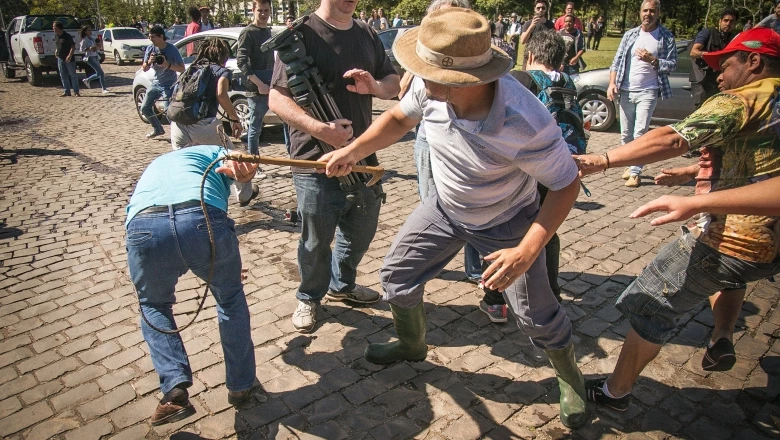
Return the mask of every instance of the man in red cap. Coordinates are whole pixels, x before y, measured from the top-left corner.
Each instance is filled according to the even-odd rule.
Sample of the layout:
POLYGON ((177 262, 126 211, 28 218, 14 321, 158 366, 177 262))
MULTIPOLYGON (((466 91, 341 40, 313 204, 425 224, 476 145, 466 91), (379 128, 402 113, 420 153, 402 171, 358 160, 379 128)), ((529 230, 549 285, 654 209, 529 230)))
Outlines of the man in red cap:
MULTIPOLYGON (((618 298, 616 306, 627 318, 631 325, 613 373, 607 378, 589 382, 586 386, 589 400, 623 411, 628 408, 631 389, 646 365, 654 359, 675 330, 679 318, 718 291, 726 293, 746 283, 766 278, 779 273, 780 217, 768 215, 744 215, 705 213, 707 220, 705 226, 689 229, 682 227, 682 237, 667 245, 618 298)), ((703 57, 709 66, 721 72, 717 79, 721 92, 706 101, 697 111, 681 122, 653 130, 631 142, 600 155, 575 156, 583 175, 636 163, 650 163, 675 157, 689 150, 702 150, 701 161, 712 167, 711 177, 707 183, 711 192, 741 187, 780 175, 780 36, 769 28, 755 28, 737 35, 723 50, 706 53, 703 57)), ((704 362, 717 371, 729 370, 735 362, 732 333, 714 335, 706 350, 704 362)), ((734 302, 720 313, 714 313, 715 328, 728 319, 735 321, 742 303, 742 296, 723 299, 734 302)))

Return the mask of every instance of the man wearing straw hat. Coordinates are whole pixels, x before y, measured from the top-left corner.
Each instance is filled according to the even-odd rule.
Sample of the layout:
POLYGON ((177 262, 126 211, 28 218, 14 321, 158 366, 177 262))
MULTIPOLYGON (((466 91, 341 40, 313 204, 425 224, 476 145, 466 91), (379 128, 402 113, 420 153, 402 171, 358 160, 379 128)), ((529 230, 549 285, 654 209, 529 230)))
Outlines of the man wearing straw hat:
POLYGON ((387 364, 399 361, 420 361, 426 358, 424 285, 441 271, 465 243, 470 243, 491 263, 482 276, 487 286, 502 292, 516 320, 535 345, 544 349, 554 366, 561 390, 561 420, 566 427, 579 427, 587 421, 583 378, 576 364, 571 336, 572 325, 554 296, 546 275, 544 246, 569 212, 579 192, 578 171, 555 121, 538 99, 508 74, 514 62, 491 43, 490 26, 483 16, 463 8, 448 8, 428 14, 419 28, 409 31, 395 41, 394 54, 401 65, 416 76, 409 92, 396 106, 379 117, 365 133, 348 146, 323 156, 329 177, 345 175, 358 160, 397 141, 423 119, 430 145, 433 182, 427 198, 409 217, 391 247, 380 274, 386 300, 390 302, 398 341, 367 346, 366 357, 372 363, 387 364), (540 210, 536 181, 550 189, 545 203, 540 210))

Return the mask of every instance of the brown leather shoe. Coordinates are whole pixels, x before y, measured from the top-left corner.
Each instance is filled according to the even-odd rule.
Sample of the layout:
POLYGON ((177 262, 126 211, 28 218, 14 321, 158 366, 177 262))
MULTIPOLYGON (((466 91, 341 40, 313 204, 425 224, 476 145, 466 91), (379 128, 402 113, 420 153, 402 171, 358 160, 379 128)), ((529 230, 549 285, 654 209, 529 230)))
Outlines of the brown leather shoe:
POLYGON ((250 395, 250 390, 244 390, 242 391, 238 391, 236 392, 232 391, 228 391, 228 403, 234 406, 238 406, 246 402, 250 395))
POLYGON ((179 421, 196 413, 195 407, 191 405, 189 401, 188 401, 183 405, 173 402, 168 402, 164 404, 159 404, 156 409, 151 419, 151 425, 156 426, 179 421))

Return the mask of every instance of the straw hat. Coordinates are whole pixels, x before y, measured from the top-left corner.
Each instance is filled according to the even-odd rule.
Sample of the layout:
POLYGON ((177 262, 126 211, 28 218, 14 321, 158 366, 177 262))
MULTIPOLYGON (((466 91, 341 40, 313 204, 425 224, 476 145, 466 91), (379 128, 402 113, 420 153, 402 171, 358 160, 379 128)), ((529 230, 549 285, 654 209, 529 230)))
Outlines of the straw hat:
POLYGON ((393 46, 393 52, 400 65, 406 70, 417 76, 435 83, 453 86, 472 86, 493 82, 510 70, 514 63, 508 55, 496 46, 491 45, 491 33, 489 24, 483 16, 469 9, 451 7, 436 11, 425 17, 419 27, 408 31, 396 40, 393 46))

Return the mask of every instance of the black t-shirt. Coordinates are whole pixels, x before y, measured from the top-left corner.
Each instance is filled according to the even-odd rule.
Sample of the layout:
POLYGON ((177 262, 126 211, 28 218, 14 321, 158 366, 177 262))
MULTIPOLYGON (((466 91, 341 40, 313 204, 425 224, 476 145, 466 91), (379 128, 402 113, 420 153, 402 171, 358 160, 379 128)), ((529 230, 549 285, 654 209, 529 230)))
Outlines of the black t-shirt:
MULTIPOLYGON (((75 45, 73 38, 66 30, 60 35, 55 34, 56 38, 55 43, 57 50, 57 54, 58 58, 65 60, 72 49, 75 45)), ((70 60, 73 61, 73 59, 70 60)))
MULTIPOLYGON (((372 120, 372 96, 350 92, 346 88, 346 84, 354 84, 353 80, 343 79, 343 74, 352 69, 361 69, 371 73, 374 78, 378 80, 397 73, 387 57, 382 44, 375 31, 362 21, 354 19, 352 27, 348 30, 339 30, 331 26, 315 14, 311 14, 309 20, 299 28, 308 54, 314 60, 314 64, 319 70, 325 84, 332 84, 331 94, 343 117, 352 121, 353 135, 357 137, 366 131, 372 120)), ((316 160, 323 154, 318 141, 308 134, 290 127, 291 150, 290 155, 293 159, 316 160)), ((275 63, 272 85, 276 87, 288 88, 284 62, 275 63)), ((378 165, 377 157, 373 154, 365 159, 369 164, 378 165)), ((313 170, 292 168, 294 172, 313 172, 313 170)))
MULTIPOLYGON (((529 36, 529 40, 534 33, 547 29, 550 30, 554 30, 554 22, 551 20, 547 20, 543 23, 537 23, 529 36)), ((533 19, 529 19, 523 24, 521 29, 521 33, 525 33, 529 29, 533 19)), ((523 60, 523 67, 524 69, 527 62, 528 54, 526 47, 524 47, 523 60)))
POLYGON ((226 77, 229 83, 232 78, 232 72, 226 68, 213 63, 209 65, 213 73, 213 79, 209 84, 206 90, 206 96, 208 100, 208 111, 206 117, 210 118, 216 116, 218 111, 217 90, 217 83, 221 77, 226 77))

